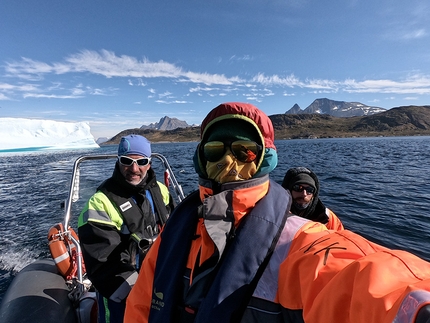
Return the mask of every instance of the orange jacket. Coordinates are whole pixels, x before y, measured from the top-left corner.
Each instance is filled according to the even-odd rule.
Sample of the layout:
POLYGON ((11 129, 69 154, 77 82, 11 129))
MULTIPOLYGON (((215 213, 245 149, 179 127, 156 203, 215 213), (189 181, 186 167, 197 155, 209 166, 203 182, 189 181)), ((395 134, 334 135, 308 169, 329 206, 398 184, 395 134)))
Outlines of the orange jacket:
MULTIPOLYGON (((392 322, 396 316, 399 322, 412 322, 419 308, 426 304, 430 304, 430 264, 406 252, 390 250, 367 240, 347 230, 333 232, 327 229, 324 225, 306 220, 293 215, 288 221, 285 228, 292 225, 290 220, 303 223, 292 237, 284 232, 281 238, 282 243, 290 244, 289 248, 279 248, 285 255, 276 250, 266 270, 277 273, 275 277, 263 275, 262 280, 266 280, 254 291, 254 298, 280 306, 280 313, 299 312, 306 323, 332 322, 337 323, 379 323, 392 322), (278 286, 265 291, 265 286, 278 286)), ((151 306, 156 306, 162 309, 162 293, 153 289, 153 280, 159 247, 162 242, 161 236, 152 247, 144 261, 138 279, 127 300, 125 322, 147 322, 151 306)), ((196 231, 196 239, 192 242, 186 267, 193 270, 200 250, 200 264, 212 255, 216 248, 205 230, 204 219, 200 219, 196 231)), ((257 320, 247 320, 244 322, 262 322, 257 320)), ((249 241, 257 246, 257 241, 249 241)), ((271 322, 267 318, 263 322, 271 322)))
MULTIPOLYGON (((413 322, 420 308, 430 303, 430 264, 406 252, 389 250, 347 230, 332 231, 322 224, 291 215, 286 219, 272 255, 254 290, 248 306, 243 313, 235 322, 248 323, 260 322, 317 323, 325 322, 336 323, 400 323, 413 322)), ((127 300, 125 323, 146 322, 167 313, 174 322, 179 321, 177 317, 172 318, 173 308, 172 304, 180 306, 183 302, 183 292, 188 286, 195 287, 202 281, 209 284, 209 292, 202 288, 200 307, 196 317, 201 322, 214 321, 215 316, 220 318, 217 322, 231 322, 232 318, 219 311, 210 316, 201 318, 201 313, 206 313, 204 305, 212 305, 213 295, 221 296, 215 300, 229 305, 241 303, 242 299, 235 297, 249 286, 244 284, 233 290, 227 284, 217 284, 220 280, 227 281, 236 287, 236 273, 249 272, 257 266, 248 266, 245 259, 255 264, 254 253, 259 254, 267 242, 265 234, 259 241, 260 232, 252 239, 241 239, 241 229, 258 216, 259 220, 272 219, 278 208, 269 207, 291 197, 280 185, 270 181, 267 176, 244 181, 232 182, 215 186, 218 193, 214 193, 204 176, 204 167, 198 159, 199 175, 203 175, 199 180, 200 198, 188 198, 180 203, 168 220, 163 230, 143 262, 138 279, 127 300), (198 276, 207 269, 212 269, 210 261, 219 256, 223 256, 217 276, 198 276), (236 235, 226 235, 225 228, 232 225, 237 229, 236 235), (201 217, 193 217, 177 210, 185 210, 193 215, 202 213, 201 217), (251 251, 240 254, 237 245, 251 251), (229 247, 222 246, 227 239, 231 239, 229 247), (178 232, 187 232, 187 241, 178 232), (169 289, 165 282, 172 283, 173 289, 169 289), (162 286, 164 290, 158 290, 153 286, 162 286), (192 208, 186 208, 193 203, 197 204, 192 208), (220 278, 222 272, 229 273, 220 278), (224 290, 214 287, 223 286, 224 290), (179 242, 170 244, 166 241, 179 242), (180 268, 173 271, 171 267, 180 268)), ((234 103, 224 105, 211 111, 202 123, 202 138, 206 136, 205 132, 216 119, 230 117, 231 113, 245 116, 259 124, 258 129, 263 135, 265 149, 275 149, 273 142, 273 128, 269 119, 248 105, 234 103)), ((274 166, 261 160, 262 166, 274 166)))
POLYGON ((328 208, 326 208, 326 212, 328 216, 329 219, 327 223, 325 224, 328 229, 331 230, 343 230, 344 228, 344 227, 341 221, 335 213, 328 208))
POLYGON ((346 230, 334 232, 330 231, 314 234, 307 234, 299 233, 292 243, 290 253, 281 266, 279 280, 278 300, 283 307, 291 309, 303 309, 303 320, 308 323, 321 322, 345 323, 350 322, 383 323, 394 322, 395 316, 401 322, 412 322, 419 308, 430 303, 430 263, 404 251, 391 250, 370 242, 358 235, 346 230), (421 294, 421 298, 410 292, 419 290, 421 294))

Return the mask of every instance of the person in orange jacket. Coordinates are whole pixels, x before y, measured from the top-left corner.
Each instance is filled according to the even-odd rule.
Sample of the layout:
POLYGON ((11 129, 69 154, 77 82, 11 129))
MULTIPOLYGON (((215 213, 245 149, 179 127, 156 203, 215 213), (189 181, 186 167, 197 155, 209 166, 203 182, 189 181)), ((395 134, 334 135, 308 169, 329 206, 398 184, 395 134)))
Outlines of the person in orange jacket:
POLYGON ((281 185, 291 193, 292 199, 291 212, 296 215, 318 222, 325 224, 328 229, 335 230, 343 230, 344 227, 341 221, 335 213, 324 205, 319 197, 320 185, 317 175, 311 170, 305 167, 293 167, 288 170, 285 175, 281 185))
POLYGON ((231 102, 222 104, 210 111, 201 124, 201 140, 193 158, 195 169, 199 176, 199 190, 190 194, 175 209, 144 260, 138 279, 127 300, 125 322, 136 323, 145 322, 266 322, 347 323, 430 322, 430 264, 406 252, 387 249, 347 230, 329 231, 325 226, 290 213, 291 195, 280 185, 269 178, 269 173, 276 167, 277 159, 272 122, 263 112, 251 104, 231 102))

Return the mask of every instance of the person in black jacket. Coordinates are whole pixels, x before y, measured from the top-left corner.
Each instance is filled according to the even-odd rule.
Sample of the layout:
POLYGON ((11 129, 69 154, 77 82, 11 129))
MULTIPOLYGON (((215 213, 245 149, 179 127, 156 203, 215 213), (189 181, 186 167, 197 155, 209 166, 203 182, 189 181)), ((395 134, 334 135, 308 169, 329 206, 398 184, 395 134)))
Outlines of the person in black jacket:
POLYGON ((118 159, 115 165, 113 175, 99 186, 96 193, 87 202, 79 217, 78 226, 78 231, 84 259, 88 276, 97 290, 99 298, 99 322, 123 322, 126 299, 137 278, 140 265, 147 250, 148 245, 155 239, 174 206, 173 201, 166 186, 156 180, 155 174, 151 167, 151 147, 149 142, 145 137, 138 135, 130 135, 122 138, 118 148, 118 159))
POLYGON ((325 224, 328 229, 339 230, 345 229, 344 228, 342 223, 335 213, 325 206, 319 197, 320 185, 317 175, 311 170, 305 167, 295 167, 289 169, 286 173, 282 183, 282 186, 291 193, 292 199, 291 212, 296 215, 303 217, 307 219, 325 224))

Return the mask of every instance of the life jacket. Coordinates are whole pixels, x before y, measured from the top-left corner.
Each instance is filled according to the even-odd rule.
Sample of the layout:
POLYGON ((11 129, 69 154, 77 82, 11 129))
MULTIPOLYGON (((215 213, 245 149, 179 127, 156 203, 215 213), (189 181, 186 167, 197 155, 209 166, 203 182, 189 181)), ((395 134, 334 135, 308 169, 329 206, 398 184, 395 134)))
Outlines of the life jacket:
POLYGON ((150 193, 150 195, 146 194, 146 198, 151 199, 149 204, 142 210, 136 203, 133 197, 125 196, 123 191, 115 183, 110 177, 100 185, 98 190, 104 193, 113 204, 117 206, 117 208, 120 213, 134 240, 141 246, 141 241, 153 240, 153 238, 158 232, 157 226, 151 205, 152 204, 159 218, 159 227, 163 226, 166 222, 168 217, 168 211, 164 202, 160 188, 157 181, 153 181, 147 189, 150 193))
MULTIPOLYGON (((195 322, 208 322, 239 321, 249 301, 261 275, 276 245, 289 214, 289 200, 278 198, 286 193, 283 188, 274 182, 270 181, 269 191, 243 219, 236 231, 233 239, 229 241, 216 270, 216 275, 206 295, 202 295, 203 299, 197 311, 190 321, 195 322), (257 247, 254 242, 259 242, 257 247)), ((177 321, 177 306, 183 303, 182 290, 182 278, 186 265, 190 247, 199 217, 198 207, 202 204, 198 192, 194 192, 187 197, 173 212, 161 235, 161 242, 155 268, 152 302, 149 318, 149 322, 164 322, 177 321)))

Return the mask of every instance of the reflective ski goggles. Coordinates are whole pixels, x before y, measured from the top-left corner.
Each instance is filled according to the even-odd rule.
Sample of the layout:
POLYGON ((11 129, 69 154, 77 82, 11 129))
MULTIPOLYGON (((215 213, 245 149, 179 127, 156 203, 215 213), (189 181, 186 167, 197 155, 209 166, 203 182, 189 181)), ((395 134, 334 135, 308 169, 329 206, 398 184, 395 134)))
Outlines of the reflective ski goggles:
POLYGON ((136 159, 131 158, 126 156, 118 156, 118 160, 121 165, 126 166, 133 166, 131 165, 135 162, 138 166, 145 166, 149 164, 152 158, 144 157, 136 159))
POLYGON ((235 158, 240 161, 246 163, 250 163, 256 160, 263 147, 255 142, 251 141, 242 140, 238 140, 232 142, 210 141, 201 146, 202 151, 204 156, 207 161, 214 162, 219 161, 224 155, 226 151, 226 147, 230 148, 230 150, 235 158))
POLYGON ((299 184, 297 184, 292 187, 292 188, 293 191, 298 192, 303 192, 305 190, 307 195, 312 194, 315 192, 315 188, 311 187, 313 186, 308 186, 306 187, 299 184))

